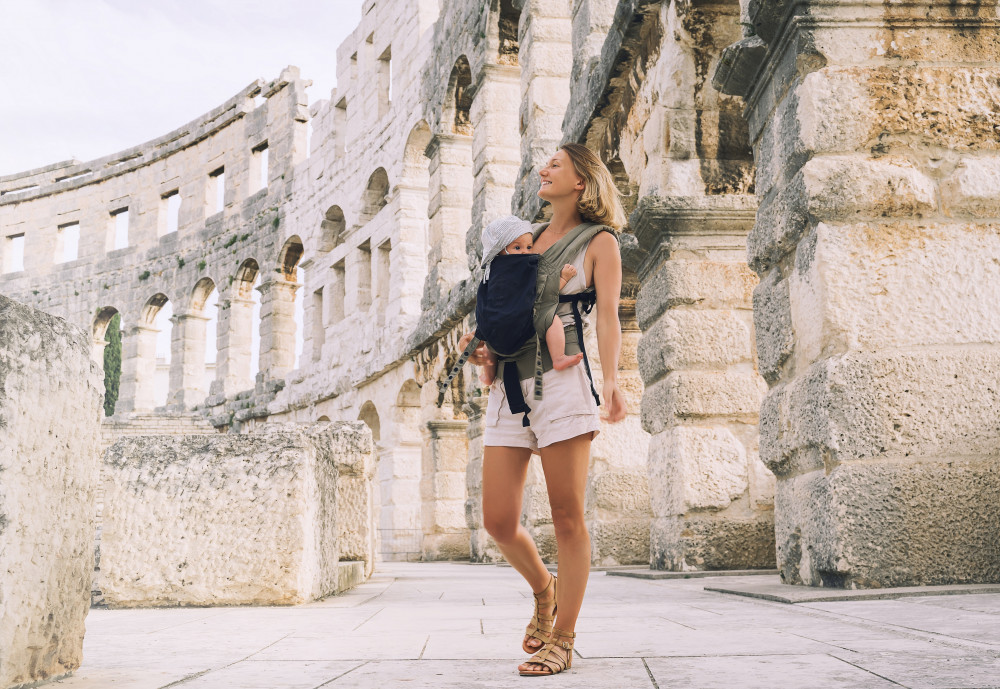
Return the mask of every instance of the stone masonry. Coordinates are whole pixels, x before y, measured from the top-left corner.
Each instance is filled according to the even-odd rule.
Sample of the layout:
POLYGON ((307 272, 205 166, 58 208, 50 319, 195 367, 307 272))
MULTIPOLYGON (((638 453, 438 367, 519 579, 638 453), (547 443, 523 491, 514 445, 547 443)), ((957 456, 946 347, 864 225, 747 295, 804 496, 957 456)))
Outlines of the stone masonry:
POLYGON ((94 560, 94 520, 100 451, 99 439, 103 386, 96 366, 92 364, 89 339, 82 329, 0 295, 0 563, 0 687, 25 685, 70 673, 81 664, 85 620, 90 606, 90 591, 94 560))
POLYGON ((195 605, 295 604, 317 599, 340 591, 338 562, 349 557, 363 560, 368 574, 374 561, 373 461, 370 434, 360 422, 333 424, 323 423, 304 429, 277 424, 259 433, 238 435, 140 436, 121 438, 104 453, 105 504, 102 549, 102 587, 108 607, 195 605))
POLYGON ((1000 162, 997 133, 1000 122, 999 53, 997 4, 852 4, 848 15, 840 2, 778 3, 766 6, 751 2, 746 11, 753 33, 730 48, 715 81, 724 91, 744 96, 755 154, 760 208, 748 242, 748 262, 762 280, 754 295, 758 358, 770 388, 761 408, 761 455, 778 477, 775 509, 778 562, 785 583, 854 588, 1000 581, 1000 454, 1000 162))

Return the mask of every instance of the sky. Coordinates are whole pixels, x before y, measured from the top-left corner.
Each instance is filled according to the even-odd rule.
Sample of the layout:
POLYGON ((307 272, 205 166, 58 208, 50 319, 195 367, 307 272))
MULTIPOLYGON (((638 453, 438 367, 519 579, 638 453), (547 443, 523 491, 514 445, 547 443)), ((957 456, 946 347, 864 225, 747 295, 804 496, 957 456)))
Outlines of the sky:
POLYGON ((336 84, 336 48, 360 22, 361 0, 0 0, 0 73, 4 89, 0 99, 0 176, 74 158, 86 162, 164 135, 216 107, 256 79, 273 80, 287 64, 300 67, 302 78, 314 81, 308 91, 311 103, 327 98, 336 84))

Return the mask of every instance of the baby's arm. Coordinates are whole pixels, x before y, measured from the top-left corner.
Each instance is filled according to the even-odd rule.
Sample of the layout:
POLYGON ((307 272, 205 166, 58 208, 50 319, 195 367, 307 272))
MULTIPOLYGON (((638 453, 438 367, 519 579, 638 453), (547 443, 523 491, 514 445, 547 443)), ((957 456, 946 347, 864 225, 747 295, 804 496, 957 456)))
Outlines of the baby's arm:
POLYGON ((491 386, 496 377, 497 369, 497 362, 495 356, 489 352, 487 361, 481 365, 481 370, 479 375, 479 379, 482 384, 487 387, 491 386))
POLYGON ((569 280, 577 274, 577 271, 573 265, 569 264, 565 264, 560 273, 560 282, 559 289, 561 290, 565 287, 569 280))

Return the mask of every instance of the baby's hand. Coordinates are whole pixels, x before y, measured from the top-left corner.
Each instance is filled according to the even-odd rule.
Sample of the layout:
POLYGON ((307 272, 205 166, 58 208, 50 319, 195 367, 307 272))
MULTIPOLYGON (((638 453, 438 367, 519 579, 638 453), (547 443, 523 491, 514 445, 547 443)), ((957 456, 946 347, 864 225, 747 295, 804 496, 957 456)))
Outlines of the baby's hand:
POLYGON ((560 279, 568 280, 577 275, 577 271, 574 266, 570 264, 565 264, 560 273, 560 279))

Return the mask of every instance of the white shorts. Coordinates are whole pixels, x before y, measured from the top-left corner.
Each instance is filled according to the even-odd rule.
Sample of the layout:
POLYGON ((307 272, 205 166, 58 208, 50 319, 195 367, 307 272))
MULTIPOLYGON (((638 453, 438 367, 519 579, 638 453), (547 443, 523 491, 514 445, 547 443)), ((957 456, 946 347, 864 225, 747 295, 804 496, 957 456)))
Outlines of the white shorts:
POLYGON ((522 394, 531 410, 528 415, 530 426, 522 426, 523 413, 511 414, 502 379, 498 377, 490 388, 485 417, 484 446, 494 446, 528 448, 537 454, 539 450, 554 443, 592 432, 595 438, 600 429, 599 410, 592 394, 585 367, 582 362, 561 371, 551 370, 543 374, 542 400, 534 400, 534 378, 521 381, 522 394))

